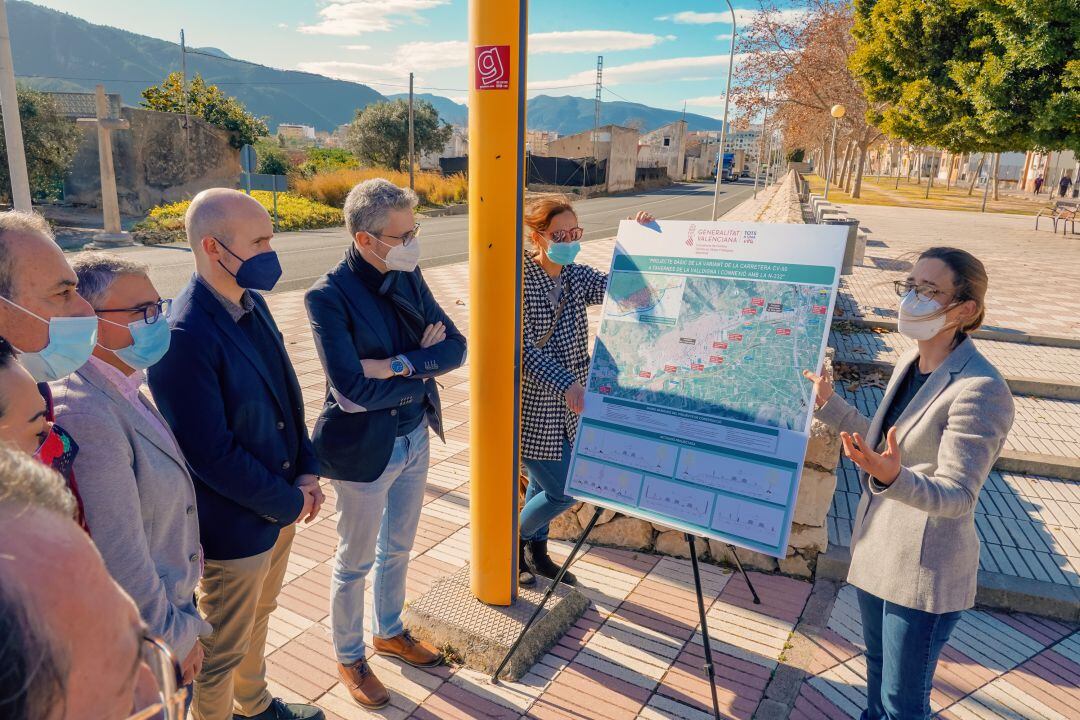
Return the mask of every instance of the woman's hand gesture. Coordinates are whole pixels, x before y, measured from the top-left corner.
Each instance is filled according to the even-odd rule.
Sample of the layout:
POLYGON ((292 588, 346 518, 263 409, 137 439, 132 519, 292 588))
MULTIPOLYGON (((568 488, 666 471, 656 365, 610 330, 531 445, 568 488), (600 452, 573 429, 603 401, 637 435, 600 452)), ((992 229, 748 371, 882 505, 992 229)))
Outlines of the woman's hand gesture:
POLYGON ((845 453, 859 468, 875 479, 881 484, 887 486, 892 484, 898 476, 901 468, 901 457, 896 438, 896 430, 895 426, 889 429, 886 438, 886 447, 883 452, 878 453, 871 449, 859 433, 851 434, 842 431, 840 435, 845 453))
POLYGON ((657 219, 652 214, 646 211, 638 211, 635 215, 628 218, 627 219, 635 221, 643 225, 647 225, 654 222, 657 219))
POLYGON ((809 370, 803 370, 803 376, 814 384, 816 399, 816 407, 820 408, 832 397, 835 391, 832 380, 823 371, 821 375, 810 372, 809 370))

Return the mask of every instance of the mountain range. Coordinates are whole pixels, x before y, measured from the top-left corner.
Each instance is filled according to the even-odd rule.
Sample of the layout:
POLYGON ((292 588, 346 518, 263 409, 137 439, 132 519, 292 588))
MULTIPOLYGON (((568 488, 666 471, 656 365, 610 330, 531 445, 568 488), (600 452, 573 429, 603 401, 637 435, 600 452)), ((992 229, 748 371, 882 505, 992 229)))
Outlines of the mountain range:
MULTIPOLYGON (((180 68, 180 44, 92 23, 75 16, 26 2, 16 1, 7 3, 14 66, 19 82, 48 91, 90 92, 101 82, 109 93, 118 93, 125 104, 138 106, 144 88, 160 83, 168 74, 180 68)), ((328 132, 353 118, 357 109, 388 98, 408 97, 406 92, 385 95, 364 84, 334 79, 311 73, 277 69, 233 58, 218 48, 190 48, 186 58, 188 75, 199 73, 207 81, 240 100, 252 114, 265 118, 272 132, 279 123, 302 123, 328 132)), ((555 131, 563 136, 592 128, 595 107, 592 99, 539 95, 528 100, 528 128, 555 131)), ((719 130, 722 122, 710 117, 627 102, 602 102, 601 125, 614 124, 650 130, 684 117, 691 130, 719 130)), ((455 125, 467 124, 467 107, 448 98, 420 92, 417 97, 431 102, 444 120, 455 125)))

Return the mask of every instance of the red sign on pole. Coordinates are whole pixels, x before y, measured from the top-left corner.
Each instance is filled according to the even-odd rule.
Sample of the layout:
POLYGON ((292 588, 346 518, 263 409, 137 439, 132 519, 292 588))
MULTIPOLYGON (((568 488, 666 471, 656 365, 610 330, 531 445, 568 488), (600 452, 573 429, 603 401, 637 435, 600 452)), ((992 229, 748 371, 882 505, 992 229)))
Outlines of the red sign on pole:
POLYGON ((506 45, 476 46, 474 67, 475 85, 477 90, 508 89, 510 82, 510 46, 506 45))

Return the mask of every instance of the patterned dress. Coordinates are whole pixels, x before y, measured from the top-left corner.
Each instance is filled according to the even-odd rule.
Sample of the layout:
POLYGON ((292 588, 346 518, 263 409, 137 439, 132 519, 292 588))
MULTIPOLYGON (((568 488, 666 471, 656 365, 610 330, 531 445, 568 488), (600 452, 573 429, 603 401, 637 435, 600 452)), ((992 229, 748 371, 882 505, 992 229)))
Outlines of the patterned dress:
POLYGON ((521 451, 523 457, 540 460, 562 460, 563 437, 574 440, 580 416, 567 409, 564 393, 575 382, 586 384, 589 366, 587 306, 602 304, 607 285, 607 274, 589 266, 573 264, 565 266, 558 278, 552 278, 531 256, 524 259, 522 430, 521 451), (547 343, 541 349, 535 346, 551 329, 560 303, 565 297, 565 306, 547 343))

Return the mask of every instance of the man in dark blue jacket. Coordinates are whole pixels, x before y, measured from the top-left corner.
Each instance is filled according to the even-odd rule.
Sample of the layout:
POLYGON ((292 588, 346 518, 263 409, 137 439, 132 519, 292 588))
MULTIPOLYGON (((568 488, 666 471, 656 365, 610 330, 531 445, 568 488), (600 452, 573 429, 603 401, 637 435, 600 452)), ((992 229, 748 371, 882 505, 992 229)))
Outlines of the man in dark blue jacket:
POLYGON ((196 275, 175 300, 169 319, 172 329, 170 350, 148 373, 149 384, 158 407, 172 429, 189 466, 196 490, 201 537, 207 562, 198 592, 198 607, 214 632, 201 640, 206 656, 195 684, 192 714, 195 720, 227 720, 252 717, 267 720, 323 719, 324 713, 311 705, 289 704, 271 696, 266 684, 264 655, 268 621, 281 588, 297 521, 314 519, 322 502, 317 461, 306 428, 301 390, 276 325, 259 290, 272 290, 282 271, 271 245, 274 227, 260 203, 235 190, 212 189, 195 196, 184 219, 196 266, 196 275))
POLYGON ((362 183, 351 190, 343 209, 351 241, 342 262, 313 286, 305 297, 317 349, 328 379, 327 398, 312 435, 324 475, 331 479, 337 494, 339 544, 331 584, 331 627, 339 674, 355 701, 369 710, 387 705, 390 696, 366 663, 363 629, 364 595, 367 576, 374 566, 374 651, 422 668, 440 664, 442 657, 432 645, 413 639, 401 622, 408 563, 423 503, 429 459, 429 428, 442 437, 442 420, 435 378, 464 364, 466 340, 436 302, 417 266, 420 250, 415 212, 416 194, 379 178, 362 183))

